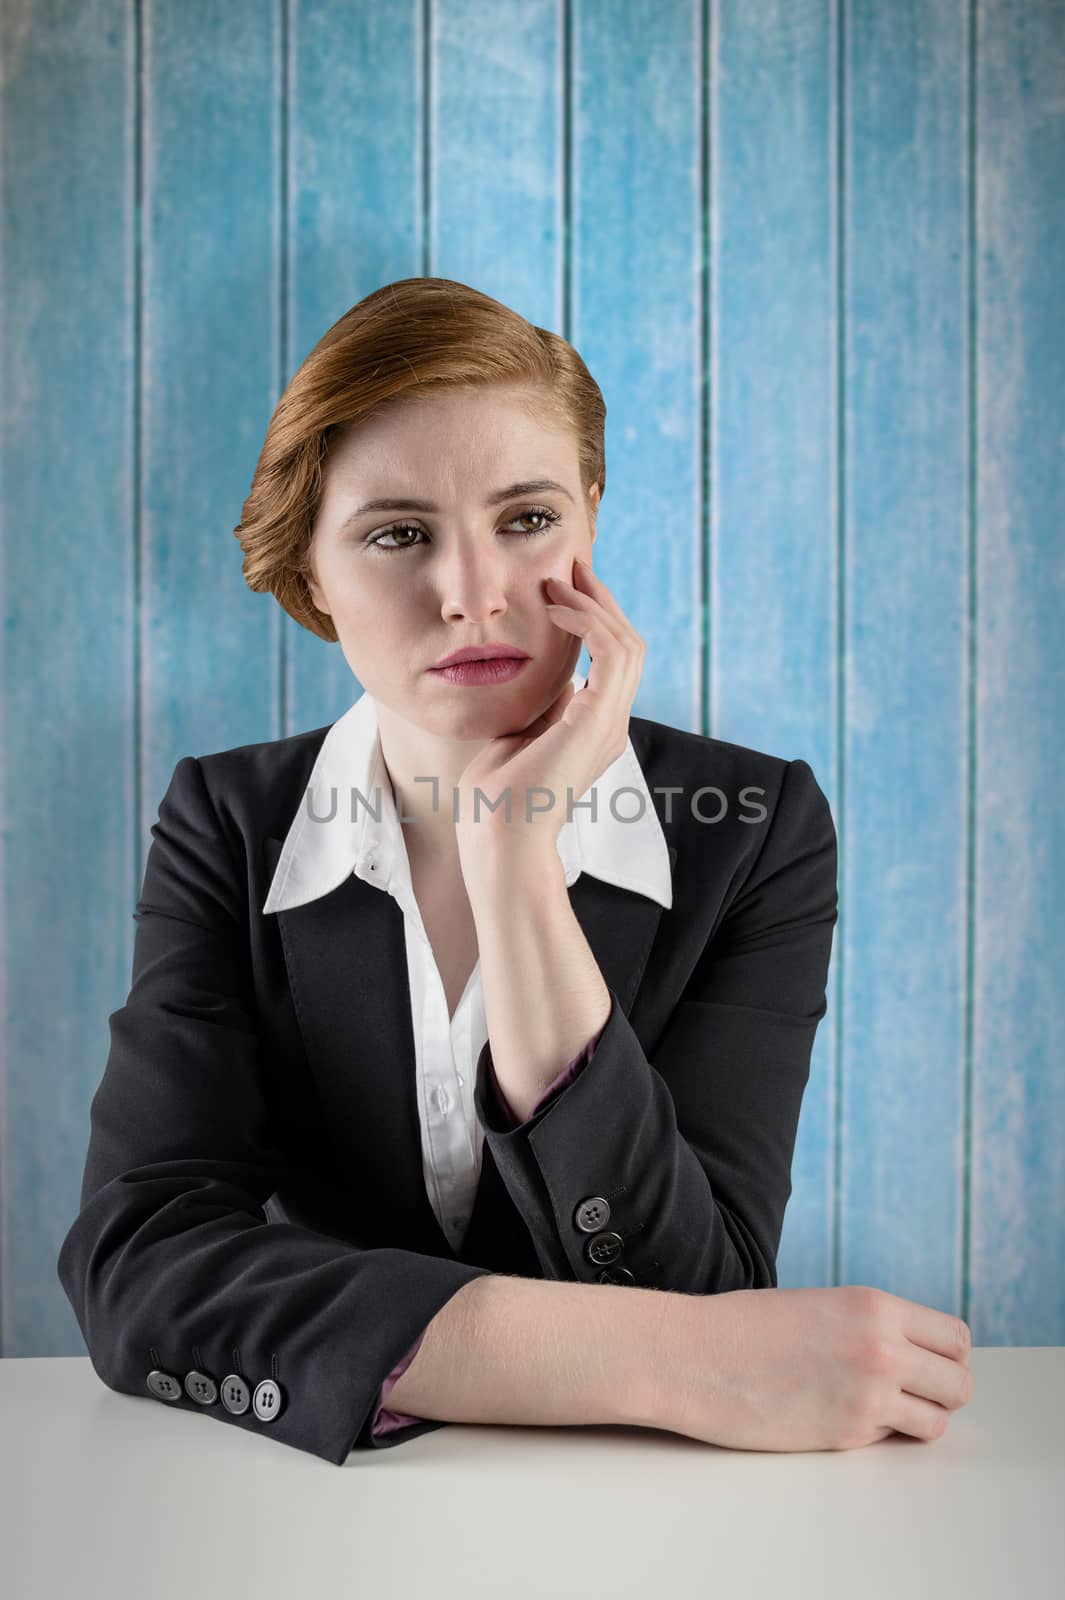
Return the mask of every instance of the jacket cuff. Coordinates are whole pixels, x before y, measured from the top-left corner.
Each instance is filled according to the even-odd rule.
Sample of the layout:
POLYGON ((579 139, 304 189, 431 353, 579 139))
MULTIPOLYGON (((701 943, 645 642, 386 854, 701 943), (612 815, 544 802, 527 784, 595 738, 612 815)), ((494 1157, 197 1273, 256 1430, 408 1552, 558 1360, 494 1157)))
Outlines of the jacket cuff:
MULTIPOLYGON (((588 1063, 605 1029, 605 1025, 549 1084, 532 1108, 526 1120, 531 1120, 554 1096, 570 1084, 588 1063)), ((497 1079, 489 1046, 487 1057, 488 1081, 502 1117, 511 1127, 521 1126, 521 1121, 506 1098, 497 1079)))

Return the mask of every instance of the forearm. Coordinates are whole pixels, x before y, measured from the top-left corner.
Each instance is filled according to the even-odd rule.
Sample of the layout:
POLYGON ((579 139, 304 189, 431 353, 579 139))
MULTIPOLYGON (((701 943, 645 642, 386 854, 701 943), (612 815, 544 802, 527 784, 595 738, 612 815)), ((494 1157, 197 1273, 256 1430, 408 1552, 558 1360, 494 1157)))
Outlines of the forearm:
POLYGON ((604 1424, 657 1425, 657 1391, 654 1378, 662 1358, 662 1321, 670 1296, 630 1286, 563 1282, 490 1274, 475 1279, 459 1290, 430 1322, 416 1357, 391 1390, 388 1409, 420 1418, 468 1423, 558 1426, 604 1424))
POLYGON ((496 1077, 516 1115, 523 1121, 546 1087, 604 1026, 610 1014, 610 993, 569 900, 562 864, 556 850, 552 860, 505 860, 484 849, 468 892, 476 929, 489 1042, 496 1077))

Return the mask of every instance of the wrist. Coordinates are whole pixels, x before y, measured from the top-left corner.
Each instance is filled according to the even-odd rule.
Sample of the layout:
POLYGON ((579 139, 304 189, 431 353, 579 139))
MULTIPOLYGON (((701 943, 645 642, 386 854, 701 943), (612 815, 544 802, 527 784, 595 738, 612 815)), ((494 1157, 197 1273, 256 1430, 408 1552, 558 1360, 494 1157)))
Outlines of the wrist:
POLYGON ((468 892, 484 889, 488 892, 501 889, 509 893, 526 886, 537 889, 554 887, 555 880, 564 887, 565 873, 555 838, 546 839, 508 834, 493 826, 477 832, 458 833, 458 850, 461 870, 468 892))
POLYGON ((612 1322, 619 1335, 617 1377, 618 1421, 631 1426, 669 1430, 674 1428, 675 1404, 675 1352, 671 1342, 678 1337, 677 1302, 684 1297, 638 1285, 625 1287, 618 1285, 609 1291, 618 1297, 612 1322))

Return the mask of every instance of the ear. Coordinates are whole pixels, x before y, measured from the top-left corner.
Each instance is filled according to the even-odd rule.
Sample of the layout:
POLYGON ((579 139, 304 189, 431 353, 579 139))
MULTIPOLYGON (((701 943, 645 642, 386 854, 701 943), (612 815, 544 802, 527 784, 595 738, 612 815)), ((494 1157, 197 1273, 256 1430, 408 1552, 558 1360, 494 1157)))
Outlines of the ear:
POLYGON ((594 544, 597 533, 597 520, 599 505, 601 497, 599 485, 595 482, 588 493, 592 508, 592 514, 590 519, 592 544, 594 544))
POLYGON ((309 566, 303 573, 304 581, 314 605, 319 612, 327 616, 332 616, 325 602, 325 596, 313 575, 312 571, 309 566))

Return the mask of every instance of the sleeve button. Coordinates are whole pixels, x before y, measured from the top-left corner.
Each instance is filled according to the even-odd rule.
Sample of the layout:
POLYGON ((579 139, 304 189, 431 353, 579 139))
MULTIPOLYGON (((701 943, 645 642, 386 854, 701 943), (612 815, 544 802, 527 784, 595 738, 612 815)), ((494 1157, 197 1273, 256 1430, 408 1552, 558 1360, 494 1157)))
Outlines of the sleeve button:
POLYGON ((252 1399, 253 1412, 262 1422, 274 1422, 284 1406, 284 1398, 279 1384, 274 1379, 264 1379, 256 1386, 252 1399))
POLYGON ((154 1396, 162 1401, 173 1402, 181 1398, 183 1392, 181 1383, 177 1376, 162 1369, 153 1369, 147 1376, 147 1384, 150 1391, 154 1396))
POLYGON ((602 1232, 589 1239, 585 1246, 585 1256, 594 1266, 612 1266, 621 1256, 624 1249, 624 1241, 616 1232, 602 1232))
POLYGON ((223 1407, 233 1415, 240 1415, 247 1411, 251 1400, 251 1396, 246 1382, 239 1374, 231 1373, 224 1378, 221 1388, 221 1396, 223 1407))
POLYGON ((191 1399, 203 1405, 210 1405, 216 1403, 218 1396, 218 1389, 214 1379, 208 1374, 195 1369, 187 1373, 184 1382, 185 1391, 191 1399))
POLYGON ((577 1206, 574 1217, 576 1227, 583 1233, 594 1233, 606 1227, 610 1219, 611 1210, 609 1204, 605 1198, 598 1196, 584 1198, 577 1206))

